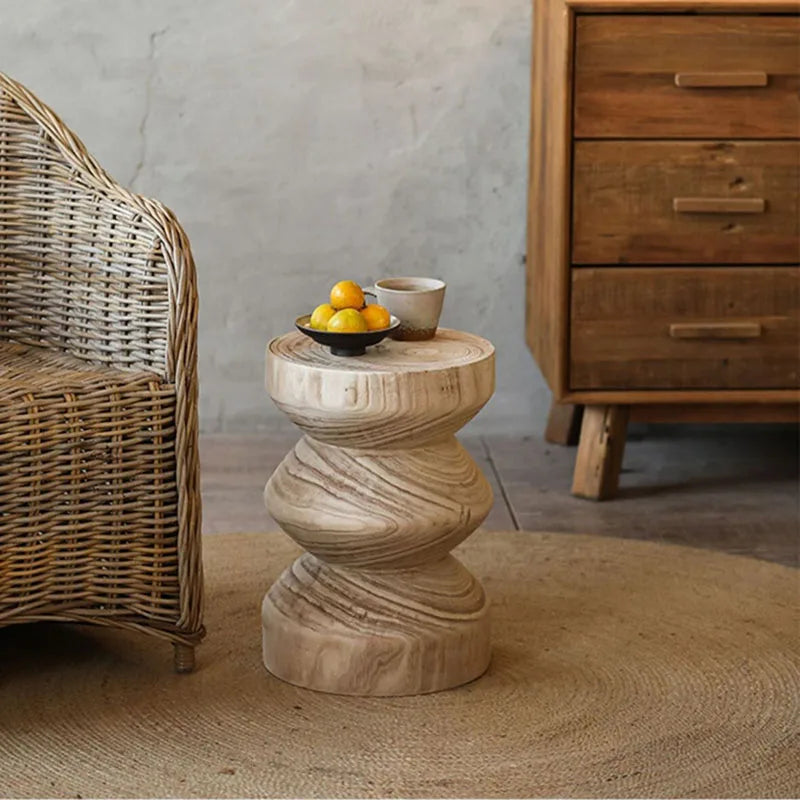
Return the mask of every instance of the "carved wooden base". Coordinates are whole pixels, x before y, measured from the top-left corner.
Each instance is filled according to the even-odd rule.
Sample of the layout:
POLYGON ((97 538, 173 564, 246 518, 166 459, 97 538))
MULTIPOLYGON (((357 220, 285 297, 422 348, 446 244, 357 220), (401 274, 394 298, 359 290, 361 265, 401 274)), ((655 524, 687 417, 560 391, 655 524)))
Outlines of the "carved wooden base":
POLYGON ((284 459, 266 485, 266 506, 288 534, 310 552, 299 558, 269 591, 262 607, 264 663, 271 672, 295 684, 333 693, 368 695, 416 694, 450 688, 480 676, 488 666, 490 649, 488 607, 482 586, 448 551, 465 539, 484 519, 492 506, 492 489, 466 450, 450 435, 438 442, 405 450, 373 450, 343 448, 304 437, 284 459))
POLYGON ((307 552, 288 568, 265 596, 262 608, 264 664, 273 674, 296 685, 333 693, 382 696, 425 693, 450 688, 477 678, 486 670, 490 659, 488 602, 480 583, 451 555, 428 565, 400 570, 374 571, 355 570, 327 565, 307 552))
POLYGON ((494 349, 481 338, 443 330, 430 343, 388 342, 371 349, 364 358, 339 360, 295 334, 272 341, 268 353, 268 387, 275 402, 307 433, 274 471, 265 489, 265 504, 286 533, 308 551, 285 571, 263 599, 262 614, 264 664, 272 673, 296 685, 327 692, 357 695, 409 695, 451 688, 481 676, 490 660, 488 600, 480 583, 449 553, 484 520, 492 505, 492 490, 479 468, 453 435, 490 398, 494 383, 494 349))

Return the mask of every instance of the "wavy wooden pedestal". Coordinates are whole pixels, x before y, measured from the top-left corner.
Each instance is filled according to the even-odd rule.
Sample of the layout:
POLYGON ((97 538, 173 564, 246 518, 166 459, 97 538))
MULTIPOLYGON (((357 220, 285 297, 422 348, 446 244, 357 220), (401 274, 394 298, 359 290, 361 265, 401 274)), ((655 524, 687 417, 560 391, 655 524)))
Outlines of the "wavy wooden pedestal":
POLYGON ((286 570, 265 596, 262 609, 264 664, 271 673, 294 684, 327 692, 358 695, 404 695, 431 692, 456 686, 480 676, 488 666, 490 654, 488 603, 482 585, 449 553, 484 520, 492 505, 492 491, 481 471, 453 435, 489 400, 494 388, 494 348, 487 340, 441 328, 435 339, 427 342, 384 341, 359 358, 339 358, 297 332, 272 340, 267 351, 267 389, 275 402, 306 434, 273 473, 265 489, 266 506, 285 532, 308 551, 286 570))

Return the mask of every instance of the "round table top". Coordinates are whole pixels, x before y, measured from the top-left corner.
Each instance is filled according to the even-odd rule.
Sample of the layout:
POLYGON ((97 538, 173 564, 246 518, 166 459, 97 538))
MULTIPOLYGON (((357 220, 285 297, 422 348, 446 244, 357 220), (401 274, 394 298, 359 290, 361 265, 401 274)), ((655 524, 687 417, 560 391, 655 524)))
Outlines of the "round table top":
POLYGON ((320 369, 352 373, 387 373, 427 372, 473 365, 492 357, 495 349, 491 342, 474 334, 440 327, 435 337, 426 341, 399 341, 387 338, 378 344, 367 348, 366 354, 352 357, 333 356, 328 349, 299 332, 292 332, 278 337, 269 342, 268 351, 270 356, 293 364, 320 369))

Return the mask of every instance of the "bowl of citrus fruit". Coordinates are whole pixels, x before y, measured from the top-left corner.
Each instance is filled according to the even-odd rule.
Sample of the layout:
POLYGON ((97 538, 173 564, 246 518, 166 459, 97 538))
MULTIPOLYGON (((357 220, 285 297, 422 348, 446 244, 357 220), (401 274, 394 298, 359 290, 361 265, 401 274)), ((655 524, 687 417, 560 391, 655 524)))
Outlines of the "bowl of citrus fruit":
POLYGON ((335 284, 331 290, 329 302, 318 305, 312 313, 298 317, 296 321, 297 329, 317 342, 330 348, 332 354, 338 356, 356 356, 365 354, 366 347, 377 344, 399 327, 399 320, 382 305, 365 303, 365 291, 353 280, 343 280, 335 284))

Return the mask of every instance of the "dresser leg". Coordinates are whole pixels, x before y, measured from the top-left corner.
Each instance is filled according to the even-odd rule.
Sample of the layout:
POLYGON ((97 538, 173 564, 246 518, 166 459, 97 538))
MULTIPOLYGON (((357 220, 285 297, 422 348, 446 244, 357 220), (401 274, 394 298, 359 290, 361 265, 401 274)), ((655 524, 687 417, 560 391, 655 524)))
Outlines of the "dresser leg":
POLYGON ((597 500, 608 499, 616 495, 624 451, 629 413, 629 406, 613 405, 587 406, 584 412, 573 480, 572 492, 575 496, 597 500))
POLYGON ((563 404, 552 400, 544 436, 545 440, 549 443, 572 446, 578 444, 584 407, 581 405, 563 404))

